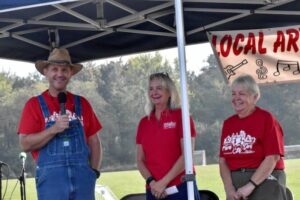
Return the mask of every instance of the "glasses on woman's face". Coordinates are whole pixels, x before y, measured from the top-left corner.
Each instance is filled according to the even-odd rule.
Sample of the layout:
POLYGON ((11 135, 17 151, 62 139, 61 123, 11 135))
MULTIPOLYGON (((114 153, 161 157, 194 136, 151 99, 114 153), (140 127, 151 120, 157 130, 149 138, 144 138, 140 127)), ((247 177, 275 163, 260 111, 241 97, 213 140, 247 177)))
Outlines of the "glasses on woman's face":
POLYGON ((149 80, 151 80, 155 78, 169 78, 169 76, 167 72, 161 72, 159 73, 155 73, 151 74, 149 78, 151 79, 149 80))

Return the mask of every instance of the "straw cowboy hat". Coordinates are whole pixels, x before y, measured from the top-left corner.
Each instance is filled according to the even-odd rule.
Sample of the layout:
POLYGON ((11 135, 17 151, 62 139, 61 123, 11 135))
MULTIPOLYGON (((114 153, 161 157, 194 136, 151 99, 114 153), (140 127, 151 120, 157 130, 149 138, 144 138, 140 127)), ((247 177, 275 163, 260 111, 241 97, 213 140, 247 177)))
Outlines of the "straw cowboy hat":
POLYGON ((43 75, 44 75, 44 73, 43 69, 48 65, 52 63, 52 64, 56 64, 67 65, 71 66, 72 70, 72 75, 76 74, 77 73, 81 70, 83 66, 80 64, 74 64, 71 62, 71 58, 67 49, 62 49, 64 48, 58 49, 60 48, 55 48, 50 54, 48 58, 48 60, 38 60, 35 64, 36 69, 43 75))

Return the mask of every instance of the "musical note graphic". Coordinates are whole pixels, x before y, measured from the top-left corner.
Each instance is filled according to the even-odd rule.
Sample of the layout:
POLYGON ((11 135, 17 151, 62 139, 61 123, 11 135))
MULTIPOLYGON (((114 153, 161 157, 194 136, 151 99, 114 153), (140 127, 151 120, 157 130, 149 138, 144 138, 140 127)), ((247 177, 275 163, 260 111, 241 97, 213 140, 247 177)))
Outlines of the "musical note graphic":
POLYGON ((242 66, 248 63, 248 62, 245 58, 243 61, 234 66, 230 65, 229 65, 224 68, 225 76, 227 77, 228 81, 232 75, 233 76, 237 73, 233 72, 242 66))
POLYGON ((291 70, 292 67, 296 67, 298 69, 292 72, 294 73, 292 74, 296 75, 300 73, 300 71, 299 62, 297 61, 280 60, 279 60, 278 59, 276 69, 277 71, 272 74, 275 76, 279 76, 280 74, 280 68, 281 66, 283 71, 287 71, 291 70))

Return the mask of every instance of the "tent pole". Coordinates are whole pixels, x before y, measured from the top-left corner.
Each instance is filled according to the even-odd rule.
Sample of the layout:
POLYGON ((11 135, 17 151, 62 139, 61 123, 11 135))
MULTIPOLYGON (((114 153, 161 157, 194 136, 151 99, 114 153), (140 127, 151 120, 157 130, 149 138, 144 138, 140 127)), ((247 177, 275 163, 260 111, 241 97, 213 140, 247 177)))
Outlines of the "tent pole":
MULTIPOLYGON (((180 76, 181 93, 182 105, 182 109, 183 131, 184 152, 185 166, 185 171, 186 177, 193 175, 192 149, 191 140, 190 127, 189 106, 187 94, 187 90, 186 69, 185 44, 184 26, 182 0, 175 0, 175 5, 176 25, 177 41, 179 58, 180 76)), ((194 200, 194 186, 192 180, 188 180, 187 183, 188 196, 188 200, 194 200)))

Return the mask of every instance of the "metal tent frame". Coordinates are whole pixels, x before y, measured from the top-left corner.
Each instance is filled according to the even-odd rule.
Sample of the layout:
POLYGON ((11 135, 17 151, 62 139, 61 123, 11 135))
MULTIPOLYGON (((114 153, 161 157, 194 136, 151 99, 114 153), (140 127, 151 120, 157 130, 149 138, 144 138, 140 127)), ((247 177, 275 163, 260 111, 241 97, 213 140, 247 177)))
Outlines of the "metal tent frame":
POLYGON ((193 180, 192 157, 187 91, 185 49, 185 44, 191 44, 207 42, 206 31, 221 31, 239 29, 253 29, 293 25, 300 24, 300 2, 295 0, 170 0, 55 0, 1 0, 0 5, 0 58, 33 62, 39 59, 46 59, 50 50, 56 47, 68 48, 74 62, 81 62, 91 60, 173 47, 178 45, 180 69, 181 90, 184 137, 184 152, 186 172, 186 178, 188 182, 188 200, 193 200, 193 186, 191 180, 193 180))
MULTIPOLYGON (((173 47, 177 46, 175 6, 176 1, 172 0, 55 0, 29 0, 25 2, 20 0, 2 0, 0 4, 0 57, 16 60, 33 62, 38 59, 45 59, 51 49, 57 46, 68 48, 73 57, 75 62, 80 62, 129 54, 173 47), (28 49, 27 54, 22 53, 24 48, 28 49)), ((206 32, 212 30, 217 31, 237 29, 264 28, 300 24, 300 14, 296 8, 300 8, 300 3, 295 0, 206 0, 182 0, 186 43, 191 44, 207 42, 206 32)))

